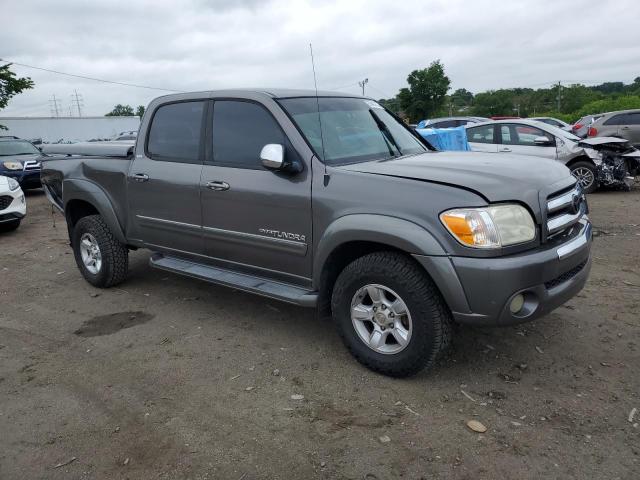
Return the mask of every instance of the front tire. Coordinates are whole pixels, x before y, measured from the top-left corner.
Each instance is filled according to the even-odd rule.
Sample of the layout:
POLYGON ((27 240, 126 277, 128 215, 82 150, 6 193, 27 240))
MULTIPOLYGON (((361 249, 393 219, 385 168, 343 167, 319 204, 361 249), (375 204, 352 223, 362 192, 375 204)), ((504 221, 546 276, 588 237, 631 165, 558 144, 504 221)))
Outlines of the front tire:
POLYGON ((596 169, 592 163, 585 161, 580 161, 571 165, 570 168, 572 174, 578 181, 582 187, 584 193, 592 193, 596 190, 598 186, 596 169))
POLYGON ((81 218, 74 227, 72 238, 72 244, 77 265, 85 279, 95 287, 106 288, 119 284, 126 278, 128 269, 128 250, 126 246, 117 240, 100 215, 92 215, 81 218))
POLYGON ((394 252, 377 252, 358 258, 344 269, 337 278, 332 295, 332 313, 339 332, 346 346, 359 362, 376 372, 395 377, 406 377, 432 367, 438 358, 449 346, 451 337, 451 315, 435 284, 413 260, 402 254, 394 252))

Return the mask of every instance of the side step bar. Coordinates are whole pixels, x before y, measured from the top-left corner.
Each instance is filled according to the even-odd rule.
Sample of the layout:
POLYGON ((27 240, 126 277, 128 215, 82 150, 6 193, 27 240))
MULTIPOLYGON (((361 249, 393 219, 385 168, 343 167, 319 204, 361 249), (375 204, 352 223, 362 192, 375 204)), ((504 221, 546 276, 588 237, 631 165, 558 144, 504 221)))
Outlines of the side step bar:
POLYGON ((303 288, 231 271, 207 265, 200 264, 154 252, 150 259, 150 265, 153 267, 202 280, 271 298, 305 307, 315 307, 317 303, 317 292, 309 291, 303 288))

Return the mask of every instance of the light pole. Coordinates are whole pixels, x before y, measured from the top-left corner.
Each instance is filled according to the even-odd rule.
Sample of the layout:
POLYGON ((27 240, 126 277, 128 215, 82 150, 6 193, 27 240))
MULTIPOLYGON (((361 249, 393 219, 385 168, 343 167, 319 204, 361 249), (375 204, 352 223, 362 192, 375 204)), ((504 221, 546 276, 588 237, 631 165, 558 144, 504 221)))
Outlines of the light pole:
POLYGON ((369 81, 368 78, 366 78, 363 80, 358 82, 359 85, 362 89, 362 94, 364 97, 365 93, 365 86, 368 82, 369 81))

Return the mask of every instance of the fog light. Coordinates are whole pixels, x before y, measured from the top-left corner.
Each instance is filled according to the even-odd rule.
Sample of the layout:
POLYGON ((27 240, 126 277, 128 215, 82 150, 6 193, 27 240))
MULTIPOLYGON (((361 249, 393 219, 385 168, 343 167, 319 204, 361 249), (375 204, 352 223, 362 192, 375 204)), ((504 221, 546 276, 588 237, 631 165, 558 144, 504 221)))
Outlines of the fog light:
POLYGON ((510 310, 512 314, 516 314, 521 311, 524 305, 524 296, 521 294, 519 294, 514 297, 513 298, 510 304, 510 310))

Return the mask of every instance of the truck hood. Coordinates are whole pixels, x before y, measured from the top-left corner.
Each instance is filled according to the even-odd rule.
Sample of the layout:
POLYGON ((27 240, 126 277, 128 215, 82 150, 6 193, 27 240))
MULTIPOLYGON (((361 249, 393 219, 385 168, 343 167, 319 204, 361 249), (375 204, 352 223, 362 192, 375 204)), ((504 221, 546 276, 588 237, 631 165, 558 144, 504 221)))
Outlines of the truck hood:
POLYGON ((568 168, 558 161, 531 156, 473 152, 457 152, 434 152, 386 160, 347 165, 339 167, 352 171, 405 178, 450 185, 473 191, 481 195, 490 202, 508 201, 512 200, 523 201, 538 210, 540 192, 548 192, 575 183, 568 168))

